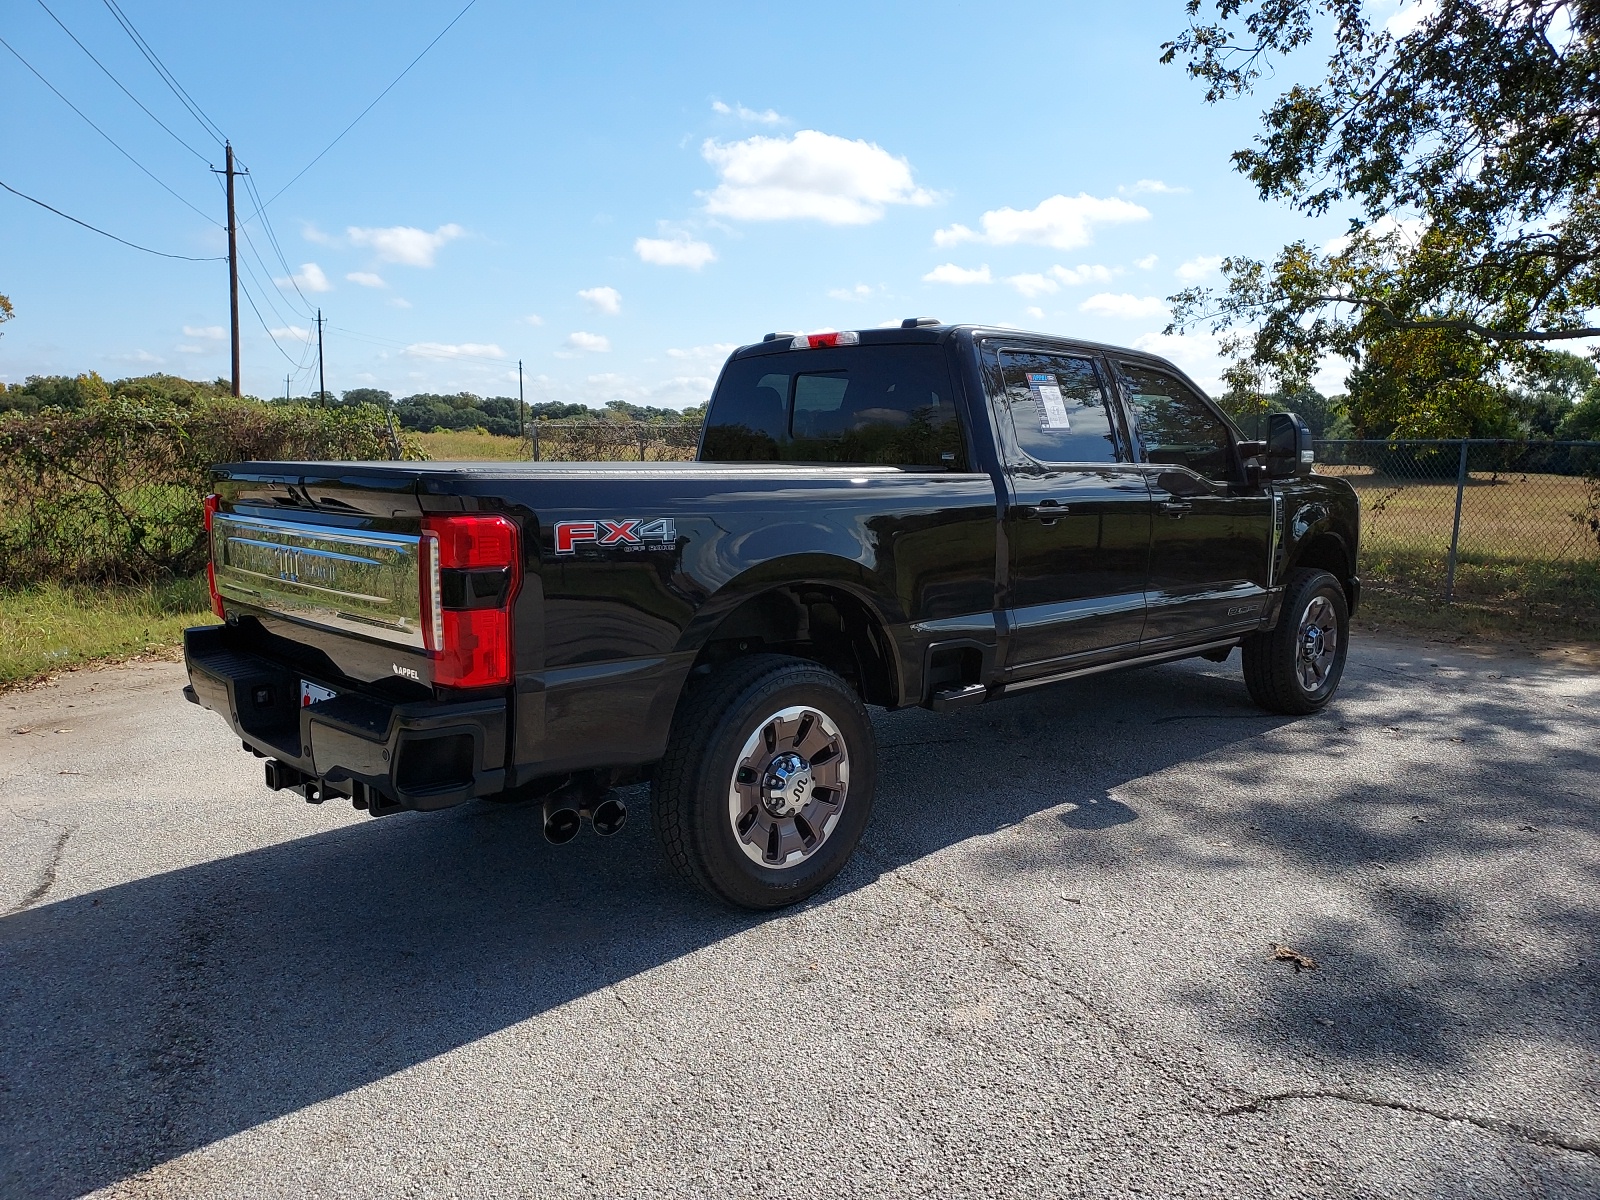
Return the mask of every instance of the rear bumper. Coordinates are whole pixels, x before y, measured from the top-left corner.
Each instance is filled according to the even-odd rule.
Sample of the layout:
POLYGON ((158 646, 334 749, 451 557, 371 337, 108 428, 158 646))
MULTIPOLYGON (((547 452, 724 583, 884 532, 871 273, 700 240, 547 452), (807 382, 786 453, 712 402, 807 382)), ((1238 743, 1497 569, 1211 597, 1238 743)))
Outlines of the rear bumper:
MULTIPOLYGON (((185 630, 186 698, 223 716, 247 749, 289 767, 322 795, 333 792, 367 801, 372 812, 394 809, 434 810, 502 791, 505 785, 507 706, 503 698, 452 703, 389 703, 349 691, 302 708, 298 705, 300 681, 307 676, 298 669, 230 645, 227 626, 207 626, 185 630)), ((295 774, 269 769, 276 786, 296 785, 295 774)))

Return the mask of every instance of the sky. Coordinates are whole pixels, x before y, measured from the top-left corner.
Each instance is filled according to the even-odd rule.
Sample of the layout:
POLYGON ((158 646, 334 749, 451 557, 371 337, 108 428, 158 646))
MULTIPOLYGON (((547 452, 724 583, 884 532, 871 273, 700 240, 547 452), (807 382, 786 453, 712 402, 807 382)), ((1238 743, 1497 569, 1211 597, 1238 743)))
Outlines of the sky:
MULTIPOLYGON (((170 254, 212 259, 226 253, 220 132, 251 174, 239 187, 243 390, 264 397, 317 389, 315 312, 323 312, 326 387, 516 395, 519 359, 527 399, 687 406, 705 401, 728 351, 772 331, 867 328, 913 316, 1006 325, 1153 349, 1214 390, 1220 363, 1209 335, 1164 336, 1168 296, 1190 284, 1214 282, 1222 255, 1268 256, 1295 238, 1324 242, 1345 228, 1337 213, 1315 221, 1259 199, 1228 159, 1255 136, 1265 96, 1209 106, 1180 66, 1159 64, 1161 43, 1183 28, 1182 2, 811 4, 807 6, 556 4, 479 0, 354 127, 321 153, 461 11, 464 0, 225 4, 117 0, 117 7, 186 96, 194 114, 119 25, 109 0, 12 0, 0 14, 1 182, 119 237, 170 254)), ((50 374, 225 376, 229 373, 227 263, 155 257, 102 237, 0 191, 0 287, 17 309, 0 338, 0 381, 50 374)), ((1272 88, 1317 72, 1314 56, 1280 63, 1272 88)), ((1340 371, 1330 366, 1318 383, 1340 391, 1340 371)))

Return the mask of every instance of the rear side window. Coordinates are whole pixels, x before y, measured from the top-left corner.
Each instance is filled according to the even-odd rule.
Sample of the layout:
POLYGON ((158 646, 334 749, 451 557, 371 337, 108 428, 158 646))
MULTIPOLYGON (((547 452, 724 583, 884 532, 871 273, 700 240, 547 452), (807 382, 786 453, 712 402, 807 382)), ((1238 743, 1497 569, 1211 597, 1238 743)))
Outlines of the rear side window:
POLYGON ((966 470, 966 456, 942 348, 930 345, 813 349, 728 362, 709 409, 701 458, 708 461, 784 460, 876 464, 929 469, 966 470))
POLYGON ((1154 464, 1184 466, 1205 477, 1222 483, 1232 480, 1229 428, 1194 391, 1167 373, 1124 362, 1121 366, 1122 380, 1145 461, 1154 464))
POLYGON ((1093 360, 1083 357, 1012 349, 1000 351, 997 356, 1003 399, 1019 447, 1031 458, 1042 463, 1112 463, 1126 460, 1109 403, 1107 389, 1093 360))

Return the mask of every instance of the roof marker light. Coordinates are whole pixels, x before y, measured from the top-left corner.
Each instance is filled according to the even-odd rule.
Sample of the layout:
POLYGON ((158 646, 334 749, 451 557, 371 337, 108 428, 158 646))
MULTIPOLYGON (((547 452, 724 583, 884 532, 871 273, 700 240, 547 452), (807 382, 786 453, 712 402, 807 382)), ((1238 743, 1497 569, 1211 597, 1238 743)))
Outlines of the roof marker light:
POLYGON ((809 335, 797 335, 791 343, 791 349, 823 348, 839 346, 852 346, 860 344, 860 334, 854 331, 844 331, 840 332, 820 333, 809 335))

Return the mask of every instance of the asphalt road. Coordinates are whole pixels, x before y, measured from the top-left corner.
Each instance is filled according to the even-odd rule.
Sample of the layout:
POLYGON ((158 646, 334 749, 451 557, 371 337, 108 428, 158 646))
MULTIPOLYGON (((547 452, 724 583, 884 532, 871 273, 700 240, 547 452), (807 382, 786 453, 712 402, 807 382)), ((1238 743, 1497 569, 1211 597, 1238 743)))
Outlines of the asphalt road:
POLYGON ((634 821, 618 838, 547 847, 534 808, 487 805, 377 819, 268 792, 218 719, 180 700, 181 668, 166 663, 79 674, 0 703, 0 1195, 269 1196, 1465 1196, 1600 1196, 1600 677, 1517 658, 1473 658, 1424 643, 1362 641, 1331 710, 1295 721, 1251 709, 1236 666, 1190 663, 1080 682, 945 718, 919 711, 876 716, 884 763, 876 813, 853 866, 810 906, 766 919, 712 906, 666 874, 636 791, 634 821), (1314 971, 1272 957, 1274 943, 1316 960, 1314 971))

